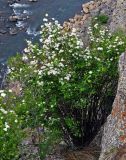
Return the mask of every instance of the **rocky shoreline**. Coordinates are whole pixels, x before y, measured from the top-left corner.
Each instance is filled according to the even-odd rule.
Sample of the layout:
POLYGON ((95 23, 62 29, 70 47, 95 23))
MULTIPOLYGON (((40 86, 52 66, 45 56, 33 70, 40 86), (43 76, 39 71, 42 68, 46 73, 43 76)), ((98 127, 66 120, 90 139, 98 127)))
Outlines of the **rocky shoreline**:
MULTIPOLYGON (((115 15, 116 15, 120 12, 123 16, 124 9, 122 12, 121 10, 119 4, 117 9, 115 9, 117 4, 117 0, 94 0, 82 5, 82 9, 81 14, 77 14, 72 18, 69 19, 69 21, 65 21, 63 25, 66 30, 71 30, 69 29, 75 28, 79 30, 79 32, 83 30, 84 33, 84 28, 86 25, 86 23, 89 23, 90 19, 94 16, 103 13, 101 14, 105 14, 109 16, 109 24, 112 31, 114 27, 115 29, 115 23, 121 23, 121 26, 125 26, 123 20, 124 22, 124 18, 122 19, 117 19, 117 22, 116 21, 116 19, 114 19, 115 15)), ((39 0, 22 0, 24 1, 18 0, 9 0, 5 2, 4 3, 5 7, 1 10, 0 11, 0 37, 7 35, 13 35, 17 34, 22 31, 26 31, 26 30, 25 26, 16 25, 17 21, 21 22, 26 20, 30 18, 26 13, 24 13, 20 15, 15 15, 17 14, 13 12, 13 5, 16 4, 18 5, 20 1, 21 4, 25 3, 29 5, 29 4, 37 2, 39 0), (12 7, 9 12, 6 12, 4 8, 6 8, 8 6, 12 7)), ((122 15, 121 17, 123 17, 122 15)))
POLYGON ((18 52, 22 53, 23 50, 26 46, 26 39, 34 42, 38 42, 38 38, 40 34, 40 27, 42 23, 42 19, 43 19, 46 13, 48 13, 51 19, 52 17, 56 18, 61 24, 70 17, 73 17, 75 13, 80 13, 82 3, 90 0, 81 0, 75 1, 77 0, 72 0, 72 4, 70 0, 60 0, 62 1, 56 0, 52 1, 52 0, 23 0, 1 0, 0 3, 0 63, 6 63, 6 61, 9 57, 14 55, 18 52))

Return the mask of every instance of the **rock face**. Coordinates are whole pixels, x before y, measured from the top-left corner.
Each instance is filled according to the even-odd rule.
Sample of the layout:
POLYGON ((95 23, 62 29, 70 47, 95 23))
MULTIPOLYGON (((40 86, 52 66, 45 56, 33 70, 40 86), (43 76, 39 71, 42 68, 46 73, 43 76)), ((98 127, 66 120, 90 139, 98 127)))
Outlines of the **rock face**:
POLYGON ((112 17, 112 21, 110 25, 111 32, 112 31, 117 30, 119 28, 124 30, 125 32, 126 30, 126 1, 124 0, 117 0, 116 6, 113 12, 112 17))
POLYGON ((72 18, 70 18, 68 22, 64 22, 63 26, 65 30, 69 31, 70 30, 73 28, 77 28, 75 29, 79 32, 78 33, 82 39, 85 45, 86 46, 87 46, 88 38, 87 31, 89 26, 91 22, 92 17, 96 16, 100 14, 103 14, 108 15, 109 19, 108 23, 106 24, 109 28, 111 32, 113 32, 121 28, 122 29, 125 31, 126 31, 126 0, 94 0, 82 5, 82 11, 80 15, 76 15, 72 18))
MULTIPOLYGON (((120 58, 119 65, 119 81, 118 85, 117 94, 113 104, 113 108, 111 114, 107 119, 107 121, 104 127, 104 131, 101 144, 102 148, 101 156, 100 156, 99 160, 115 160, 114 157, 114 156, 118 156, 118 150, 123 146, 124 149, 125 147, 125 151, 123 155, 122 156, 126 155, 126 117, 126 53, 123 53, 120 58)), ((125 158, 126 160, 126 157, 125 158)))

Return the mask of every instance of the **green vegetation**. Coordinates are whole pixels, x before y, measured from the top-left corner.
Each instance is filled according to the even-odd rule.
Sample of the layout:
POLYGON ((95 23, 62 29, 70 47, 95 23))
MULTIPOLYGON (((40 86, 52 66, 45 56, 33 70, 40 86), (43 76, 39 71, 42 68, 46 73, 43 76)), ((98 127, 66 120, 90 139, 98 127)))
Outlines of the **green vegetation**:
POLYGON ((100 24, 106 24, 108 22, 109 18, 107 15, 103 14, 100 14, 96 17, 95 17, 100 24))
POLYGON ((5 91, 4 93, 1 89, 0 105, 1 103, 0 112, 0 156, 1 160, 7 160, 18 159, 19 151, 19 149, 18 148, 22 138, 23 138, 23 131, 22 133, 20 126, 21 128, 21 120, 14 110, 11 109, 15 106, 12 107, 12 101, 8 100, 12 98, 9 94, 8 92, 7 95, 6 99, 4 99, 5 91))
POLYGON ((117 67, 119 55, 126 50, 126 37, 121 33, 111 34, 104 26, 103 28, 97 23, 96 23, 89 27, 89 32, 88 32, 90 39, 89 45, 85 48, 83 47, 83 43, 78 37, 74 28, 71 33, 65 32, 60 24, 57 21, 45 23, 42 27, 40 44, 33 44, 28 41, 28 46, 24 51, 24 55, 18 54, 16 56, 9 59, 8 68, 7 83, 19 84, 15 91, 14 88, 8 88, 0 91, 1 96, 0 99, 0 116, 1 114, 0 123, 0 155, 3 160, 18 159, 19 153, 19 145, 23 137, 25 129, 30 128, 34 129, 38 127, 42 129, 41 137, 39 143, 39 151, 41 159, 51 150, 51 146, 57 143, 62 139, 63 139, 72 146, 84 145, 88 140, 88 138, 99 129, 95 126, 101 126, 111 109, 107 104, 108 97, 113 97, 115 93, 116 84, 118 77, 117 67))

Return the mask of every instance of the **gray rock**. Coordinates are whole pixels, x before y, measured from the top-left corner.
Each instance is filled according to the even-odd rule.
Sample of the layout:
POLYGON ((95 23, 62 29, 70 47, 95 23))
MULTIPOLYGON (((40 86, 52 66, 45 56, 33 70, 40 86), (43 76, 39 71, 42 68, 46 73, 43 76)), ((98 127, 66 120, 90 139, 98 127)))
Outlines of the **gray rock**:
POLYGON ((119 67, 119 80, 117 92, 116 97, 113 104, 113 108, 111 113, 109 117, 108 116, 107 121, 104 127, 104 133, 103 131, 102 141, 101 146, 102 144, 102 151, 99 160, 106 160, 106 153, 109 158, 108 160, 114 160, 112 159, 116 152, 115 151, 126 144, 126 127, 125 129, 126 123, 126 53, 124 53, 120 56, 119 67), (114 152, 111 152, 112 151, 114 152))
POLYGON ((16 35, 18 33, 18 29, 16 28, 10 28, 9 34, 10 33, 12 35, 16 35))
POLYGON ((118 29, 122 29, 122 30, 126 31, 126 1, 124 0, 115 0, 117 1, 116 6, 113 12, 112 16, 112 20, 110 24, 110 30, 113 32, 118 29))
POLYGON ((8 31, 4 29, 0 29, 0 33, 2 34, 6 34, 7 32, 8 31))

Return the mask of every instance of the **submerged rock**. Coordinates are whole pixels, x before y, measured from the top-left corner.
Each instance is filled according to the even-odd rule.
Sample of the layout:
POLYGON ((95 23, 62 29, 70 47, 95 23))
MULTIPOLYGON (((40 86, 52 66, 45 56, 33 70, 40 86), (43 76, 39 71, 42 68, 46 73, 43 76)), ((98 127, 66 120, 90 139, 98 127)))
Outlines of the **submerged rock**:
POLYGON ((16 28, 10 28, 10 32, 9 30, 10 35, 16 35, 18 33, 18 29, 16 28))
POLYGON ((7 32, 8 31, 4 29, 0 29, 0 33, 2 34, 6 34, 7 32))
POLYGON ((16 21, 20 18, 19 17, 15 15, 16 16, 11 16, 9 17, 9 21, 14 22, 18 22, 16 21))

